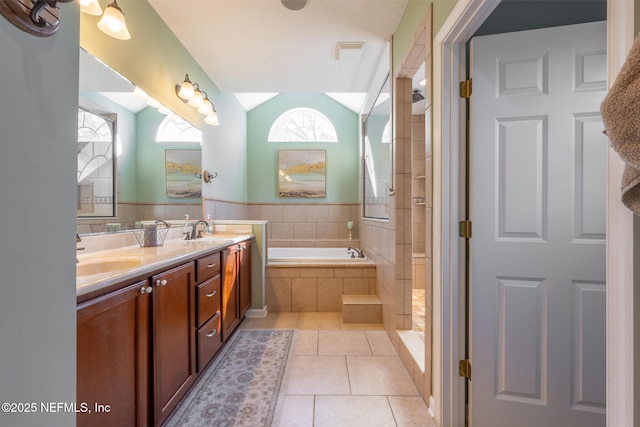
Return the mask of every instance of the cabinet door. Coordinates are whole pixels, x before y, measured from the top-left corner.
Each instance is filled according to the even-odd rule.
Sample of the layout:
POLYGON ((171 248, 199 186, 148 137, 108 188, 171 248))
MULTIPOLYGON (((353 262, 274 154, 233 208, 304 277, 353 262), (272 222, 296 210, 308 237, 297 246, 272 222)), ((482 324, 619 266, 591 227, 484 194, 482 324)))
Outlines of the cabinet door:
POLYGON ((155 424, 159 426, 175 407, 182 397, 188 390, 195 378, 195 328, 194 263, 188 263, 158 275, 151 277, 151 284, 154 289, 153 295, 154 361, 154 390, 155 424))
POLYGON ((238 259, 239 253, 237 244, 226 248, 223 252, 222 293, 222 338, 224 342, 229 337, 240 322, 238 295, 238 259))
POLYGON ((250 240, 239 244, 241 250, 239 258, 239 289, 240 311, 240 318, 243 318, 250 307, 252 302, 251 295, 252 297, 251 270, 251 245, 250 240))
POLYGON ((77 402, 88 402, 91 413, 77 413, 77 426, 147 426, 149 413, 148 391, 150 374, 149 364, 150 332, 149 328, 150 312, 150 288, 145 280, 110 294, 78 305, 77 314, 77 402), (102 411, 96 411, 94 404, 109 405, 101 407, 102 411))

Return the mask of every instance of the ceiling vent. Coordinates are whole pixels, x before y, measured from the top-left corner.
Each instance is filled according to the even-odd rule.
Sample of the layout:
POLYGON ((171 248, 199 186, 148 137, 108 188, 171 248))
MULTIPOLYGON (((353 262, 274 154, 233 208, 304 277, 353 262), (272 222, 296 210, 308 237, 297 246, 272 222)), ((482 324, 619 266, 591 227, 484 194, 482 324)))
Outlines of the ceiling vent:
POLYGON ((420 93, 419 89, 414 89, 412 95, 412 103, 416 103, 426 98, 420 93))
POLYGON ((337 60, 342 61, 361 61, 365 43, 366 42, 337 42, 337 60))

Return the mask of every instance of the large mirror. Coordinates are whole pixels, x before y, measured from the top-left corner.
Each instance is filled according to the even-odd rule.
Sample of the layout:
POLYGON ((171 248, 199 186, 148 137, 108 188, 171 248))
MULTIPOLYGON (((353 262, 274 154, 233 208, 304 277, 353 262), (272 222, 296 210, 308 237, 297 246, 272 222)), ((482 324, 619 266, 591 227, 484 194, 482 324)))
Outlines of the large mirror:
POLYGON ((363 155, 364 159, 363 172, 364 193, 363 202, 363 215, 370 218, 389 219, 389 212, 388 197, 393 190, 392 181, 392 143, 390 85, 388 74, 383 85, 371 109, 364 119, 363 130, 363 155))
POLYGON ((116 138, 115 119, 114 115, 94 113, 84 108, 78 108, 77 183, 78 196, 77 201, 77 216, 86 218, 97 217, 116 217, 115 194, 115 146, 116 138))
MULTIPOLYGON (((195 158, 199 161, 202 137, 202 132, 166 109, 160 109, 147 97, 134 95, 135 85, 85 50, 80 49, 78 130, 78 204, 77 208, 78 234, 121 231, 139 226, 140 221, 160 219, 175 220, 184 219, 186 215, 193 219, 199 219, 202 214, 202 200, 200 195, 192 191, 186 194, 175 191, 174 175, 172 169, 176 158, 195 158)), ((195 176, 197 180, 195 184, 199 190, 201 181, 195 176)))

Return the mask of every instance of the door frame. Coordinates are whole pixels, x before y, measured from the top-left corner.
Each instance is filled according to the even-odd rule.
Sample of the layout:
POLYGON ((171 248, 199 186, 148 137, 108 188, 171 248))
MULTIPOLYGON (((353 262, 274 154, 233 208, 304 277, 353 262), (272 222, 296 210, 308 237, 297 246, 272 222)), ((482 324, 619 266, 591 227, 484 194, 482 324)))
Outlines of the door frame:
MULTIPOLYGON (((434 402, 429 408, 435 418, 441 425, 464 426, 464 381, 458 374, 458 361, 464 358, 464 248, 458 236, 458 221, 462 218, 464 197, 464 169, 465 103, 459 96, 458 84, 466 77, 465 44, 500 2, 493 0, 459 0, 434 38, 433 55, 433 260, 433 358, 433 380, 434 402)), ((621 202, 620 184, 624 165, 615 151, 609 147, 607 162, 607 270, 606 274, 607 286, 607 426, 633 425, 633 349, 634 345, 633 310, 633 215, 621 202)), ((608 88, 612 85, 634 40, 634 1, 607 0, 607 46, 608 88)))

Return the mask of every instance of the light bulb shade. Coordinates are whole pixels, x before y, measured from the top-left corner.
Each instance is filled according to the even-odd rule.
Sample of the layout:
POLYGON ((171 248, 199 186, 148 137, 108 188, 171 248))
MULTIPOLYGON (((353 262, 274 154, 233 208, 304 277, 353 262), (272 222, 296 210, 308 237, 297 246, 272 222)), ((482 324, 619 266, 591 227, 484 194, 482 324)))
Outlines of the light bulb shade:
POLYGON ((84 13, 85 13, 98 16, 102 14, 102 10, 98 2, 98 0, 80 0, 80 10, 84 13))
POLYGON ((205 123, 215 126, 219 125, 218 117, 216 112, 214 111, 205 117, 205 123))
POLYGON ((193 96, 189 99, 188 103, 192 106, 198 108, 202 105, 204 101, 204 97, 201 91, 197 89, 196 89, 193 96))
POLYGON ((212 103, 208 98, 209 97, 205 97, 203 103, 198 109, 199 114, 207 115, 214 110, 214 107, 212 103))
POLYGON ((184 81, 179 87, 176 95, 184 101, 189 101, 193 97, 194 93, 194 87, 187 74, 184 81))
POLYGON ((127 28, 123 13, 115 0, 114 2, 108 5, 104 12, 102 17, 98 24, 99 29, 108 35, 115 38, 123 40, 127 40, 131 38, 127 28))
POLYGON ((151 97, 148 97, 146 102, 148 103, 146 104, 154 108, 158 108, 161 106, 160 102, 151 97))
POLYGON ((135 86, 133 93, 133 95, 137 98, 146 100, 148 96, 145 91, 144 91, 137 86, 135 86))

